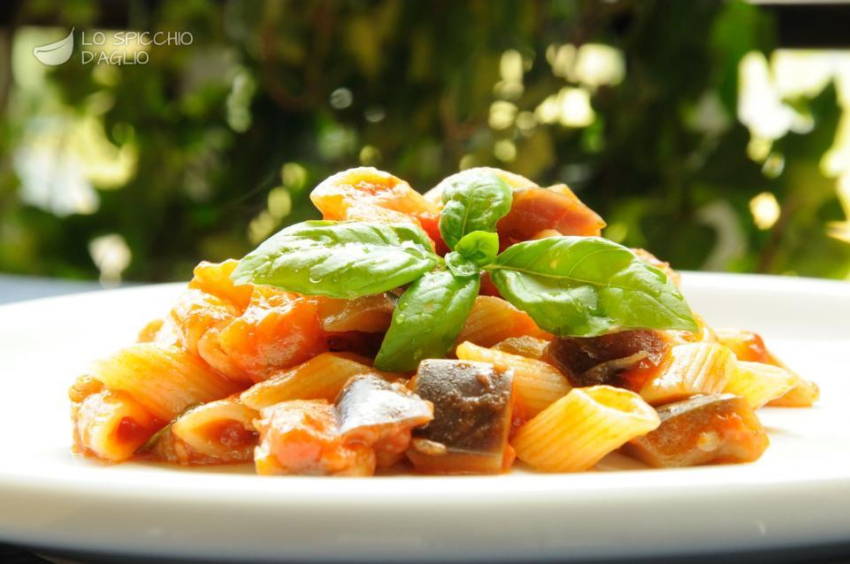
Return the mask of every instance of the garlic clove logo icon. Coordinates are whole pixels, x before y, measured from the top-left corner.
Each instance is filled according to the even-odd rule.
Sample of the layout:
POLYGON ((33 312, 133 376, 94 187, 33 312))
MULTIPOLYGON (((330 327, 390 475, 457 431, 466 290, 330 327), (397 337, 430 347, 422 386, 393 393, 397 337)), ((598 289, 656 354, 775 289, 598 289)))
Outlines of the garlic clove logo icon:
POLYGON ((74 42, 73 35, 74 29, 72 29, 68 36, 56 42, 46 45, 33 48, 33 55, 41 62, 46 65, 53 66, 61 65, 69 60, 72 54, 74 42))

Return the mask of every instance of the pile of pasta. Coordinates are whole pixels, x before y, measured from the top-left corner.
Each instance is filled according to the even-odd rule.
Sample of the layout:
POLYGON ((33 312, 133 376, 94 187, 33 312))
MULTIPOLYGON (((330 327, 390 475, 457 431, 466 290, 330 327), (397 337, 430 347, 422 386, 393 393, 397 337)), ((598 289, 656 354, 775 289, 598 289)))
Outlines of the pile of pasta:
MULTIPOLYGON (((185 465, 254 463, 258 474, 366 476, 392 468, 428 473, 503 473, 519 462, 545 473, 588 470, 616 449, 657 468, 758 460, 769 444, 755 411, 764 406, 808 407, 818 399, 818 386, 798 376, 767 349, 760 335, 742 329, 712 329, 699 318, 700 332, 631 330, 590 338, 556 337, 538 328, 532 318, 500 297, 485 273, 480 293, 452 351, 445 358, 423 360, 414 373, 385 373, 373 367, 374 356, 391 321, 398 291, 348 300, 294 294, 274 287, 232 283, 230 276, 238 262, 198 264, 188 287, 166 315, 143 328, 137 342, 96 363, 70 387, 75 452, 114 463, 136 458, 185 465)), ((409 221, 423 228, 440 254, 447 252, 436 227, 441 205, 439 193, 419 194, 401 179, 365 167, 334 175, 310 195, 327 220, 409 221)), ((510 213, 498 223, 499 240, 511 243, 554 235, 599 236, 605 223, 564 185, 542 188, 523 177, 496 171, 515 191, 510 213)), ((635 251, 677 281, 678 277, 667 265, 645 251, 635 251)))

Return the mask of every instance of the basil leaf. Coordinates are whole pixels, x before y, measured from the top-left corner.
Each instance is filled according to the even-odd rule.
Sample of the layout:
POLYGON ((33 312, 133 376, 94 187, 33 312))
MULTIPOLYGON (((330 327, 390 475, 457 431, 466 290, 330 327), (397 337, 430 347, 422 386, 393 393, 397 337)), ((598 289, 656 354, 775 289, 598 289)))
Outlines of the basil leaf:
POLYGON ((455 250, 455 246, 466 234, 476 231, 495 232, 497 222, 510 211, 512 200, 512 188, 493 172, 472 169, 451 176, 442 181, 438 186, 442 191, 444 206, 440 216, 439 229, 444 241, 450 249, 455 250))
POLYGON ((415 371, 420 361, 427 358, 442 358, 452 347, 466 320, 478 294, 480 282, 479 276, 457 277, 446 271, 435 271, 424 276, 409 287, 399 300, 394 311, 391 324, 375 360, 375 368, 386 371, 415 371))
POLYGON ((446 266, 451 273, 458 277, 474 276, 480 273, 479 266, 462 255, 457 252, 450 252, 445 257, 446 266))
POLYGON ((306 295, 319 295, 348 299, 385 292, 411 282, 432 269, 440 259, 432 250, 430 239, 421 229, 411 224, 387 224, 356 222, 309 221, 283 229, 241 260, 231 277, 234 282, 271 285, 306 295))
POLYGON ((484 266, 493 262, 498 254, 499 246, 499 238, 497 234, 483 231, 474 231, 464 236, 456 245, 454 250, 470 261, 480 266, 484 266))
POLYGON ((683 296, 663 271, 646 263, 625 247, 599 237, 553 237, 516 244, 503 252, 489 268, 492 279, 504 298, 530 315, 540 327, 557 335, 591 337, 623 329, 643 328, 697 331, 697 325, 683 296))

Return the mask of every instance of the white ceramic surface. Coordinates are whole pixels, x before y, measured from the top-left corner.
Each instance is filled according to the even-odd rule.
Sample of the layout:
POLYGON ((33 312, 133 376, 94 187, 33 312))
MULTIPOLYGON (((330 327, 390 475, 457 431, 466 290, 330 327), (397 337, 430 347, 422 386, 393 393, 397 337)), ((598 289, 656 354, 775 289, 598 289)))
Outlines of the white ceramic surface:
POLYGON ((108 466, 71 456, 66 389, 91 359, 132 341, 144 322, 166 311, 179 286, 158 286, 33 301, 0 308, 0 541, 93 552, 208 558, 298 560, 333 559, 369 561, 403 559, 489 560, 615 558, 778 548, 850 540, 850 284, 765 277, 687 274, 684 287, 693 307, 715 325, 740 326, 762 331, 771 346, 793 367, 822 386, 822 401, 814 410, 766 409, 760 412, 773 444, 761 460, 752 465, 649 471, 623 457, 608 457, 596 472, 573 475, 540 475, 524 471, 497 477, 432 477, 398 476, 369 479, 261 478, 245 467, 199 470, 136 463, 108 466))

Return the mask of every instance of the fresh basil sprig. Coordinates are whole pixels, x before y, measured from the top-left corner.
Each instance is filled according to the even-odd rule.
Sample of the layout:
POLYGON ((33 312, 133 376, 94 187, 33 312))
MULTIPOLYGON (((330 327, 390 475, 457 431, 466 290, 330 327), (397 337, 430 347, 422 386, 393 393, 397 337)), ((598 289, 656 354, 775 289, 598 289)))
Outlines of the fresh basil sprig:
POLYGON ((461 238, 454 248, 457 253, 479 266, 484 266, 493 262, 498 254, 499 246, 499 240, 498 235, 494 232, 474 231, 461 238))
POLYGON ((391 324, 375 360, 375 366, 385 371, 414 371, 422 359, 442 357, 452 347, 466 320, 478 294, 481 278, 476 274, 463 277, 457 276, 450 271, 436 271, 425 275, 408 288, 399 300, 393 313, 391 324))
POLYGON ((488 268, 494 283, 503 297, 530 315, 541 328, 559 335, 589 337, 624 329, 645 328, 696 331, 698 327, 683 296, 663 271, 642 260, 627 248, 599 237, 553 237, 515 244, 500 255, 488 268))
POLYGON ((357 222, 309 221, 288 227, 270 238, 241 260, 231 277, 234 282, 270 285, 307 295, 318 295, 348 299, 385 292, 414 281, 433 268, 442 259, 433 252, 430 238, 414 224, 385 224, 357 222))
POLYGON ((478 231, 495 233, 497 222, 510 212, 513 196, 511 187, 492 171, 477 169, 471 169, 451 176, 442 181, 436 189, 441 190, 444 205, 439 222, 440 233, 444 241, 450 249, 457 250, 456 246, 465 235, 478 231))
POLYGON ((231 276, 236 283, 266 284, 307 295, 319 295, 348 299, 385 292, 411 283, 396 305, 391 323, 375 361, 376 368, 389 371, 414 371, 422 359, 443 356, 451 349, 479 293, 481 272, 488 272, 503 297, 518 308, 528 313, 541 328, 558 335, 589 337, 624 329, 645 328, 697 331, 697 325, 680 291, 660 269, 650 265, 625 247, 598 237, 553 237, 519 243, 498 254, 497 222, 511 210, 512 189, 492 171, 471 170, 454 175, 441 183, 444 206, 439 224, 440 234, 451 250, 444 259, 435 254, 429 237, 416 225, 319 221, 307 222, 284 229, 244 258, 231 276))

